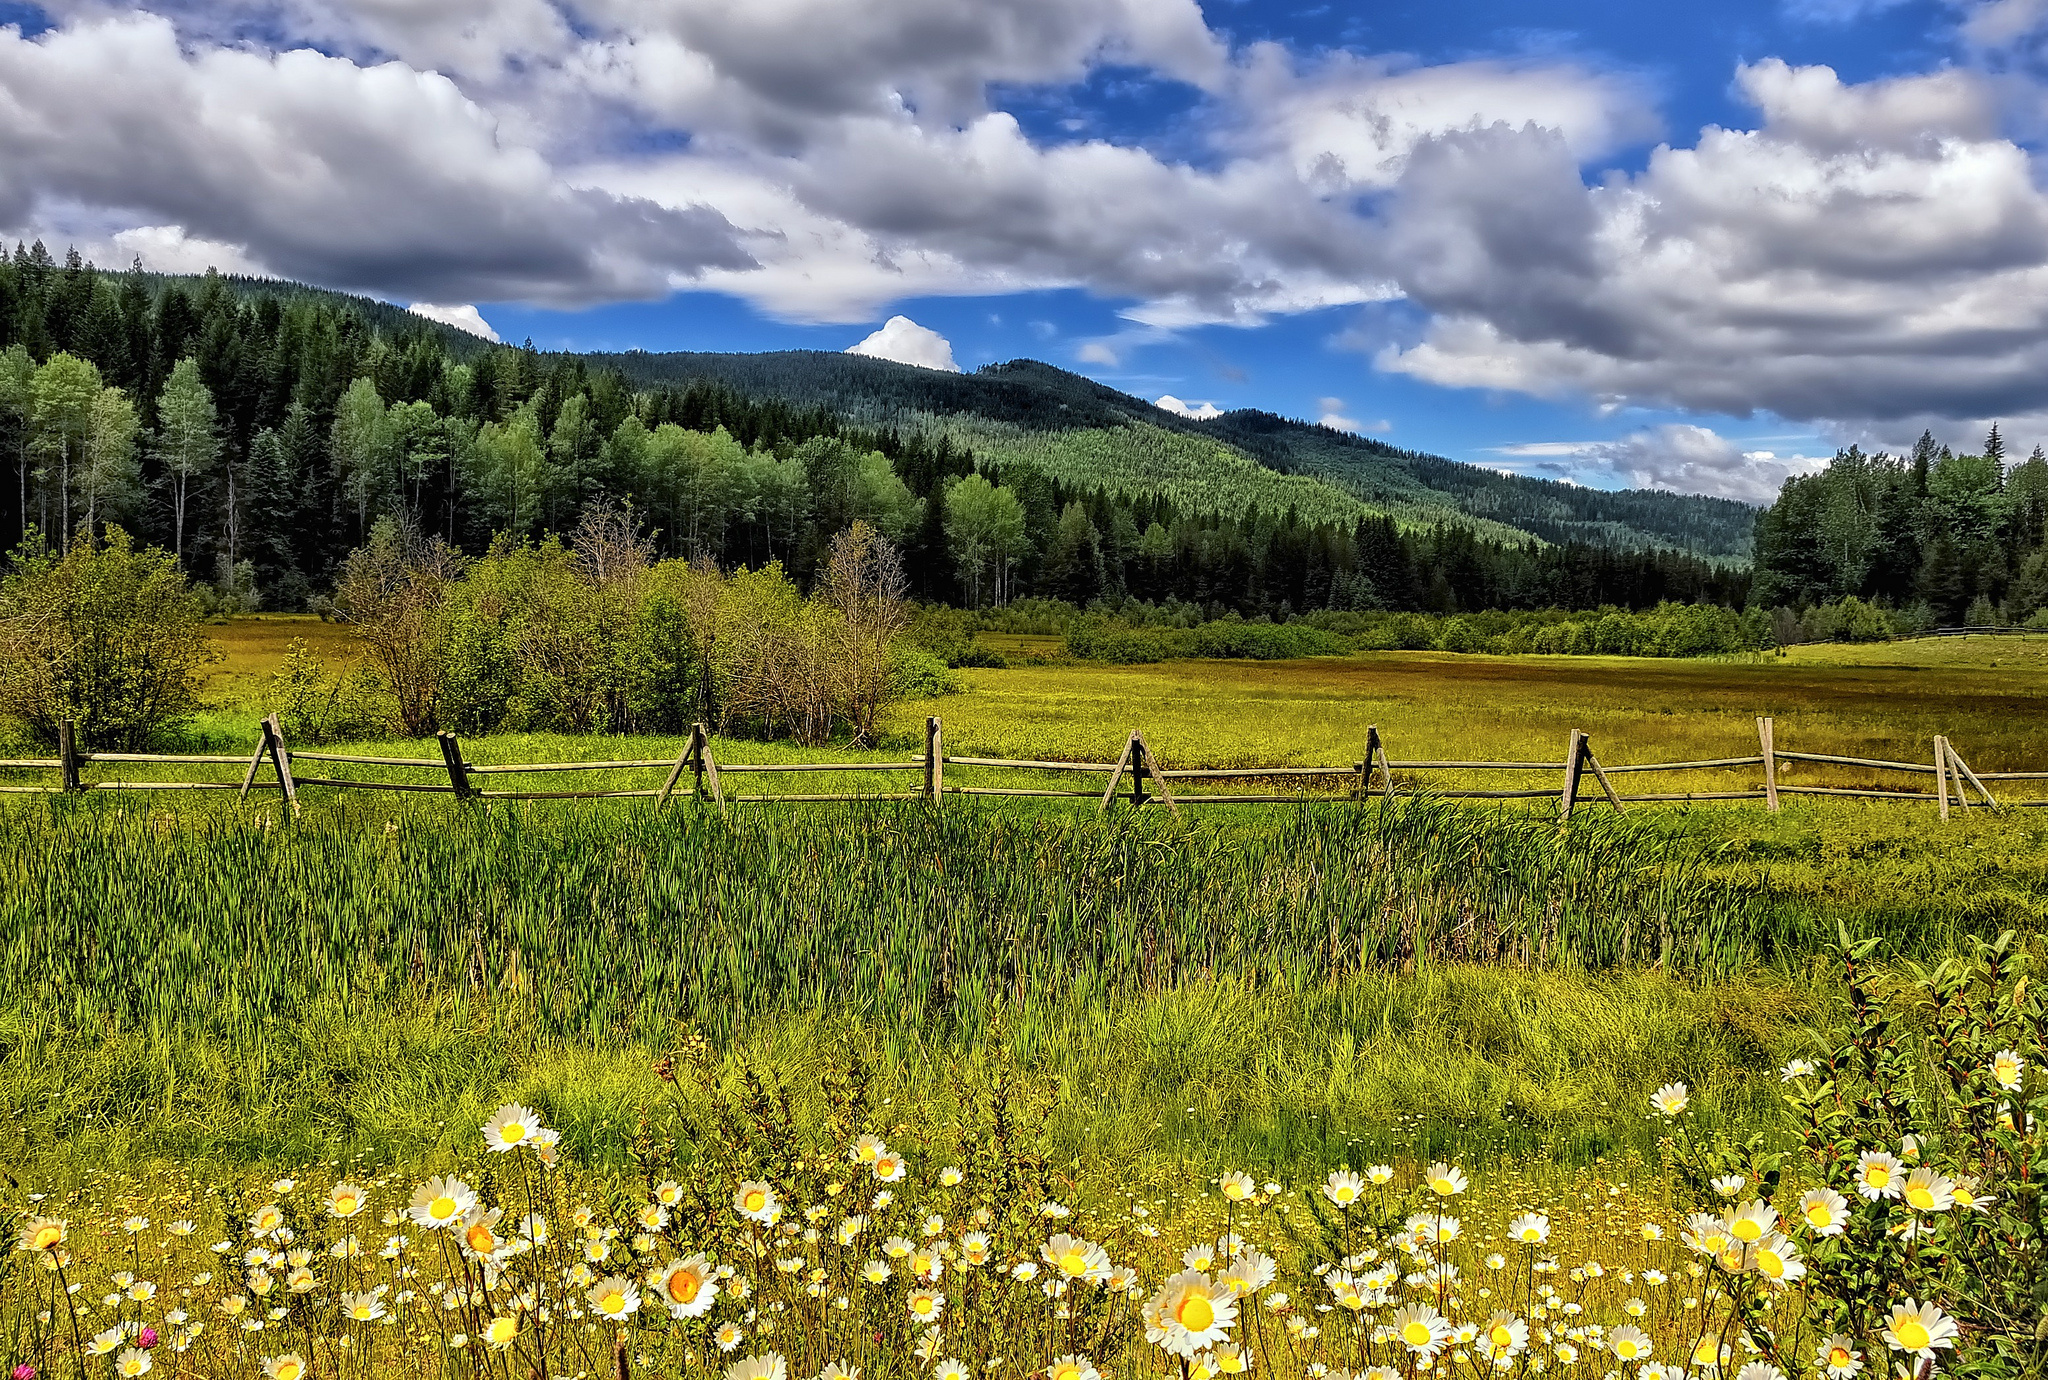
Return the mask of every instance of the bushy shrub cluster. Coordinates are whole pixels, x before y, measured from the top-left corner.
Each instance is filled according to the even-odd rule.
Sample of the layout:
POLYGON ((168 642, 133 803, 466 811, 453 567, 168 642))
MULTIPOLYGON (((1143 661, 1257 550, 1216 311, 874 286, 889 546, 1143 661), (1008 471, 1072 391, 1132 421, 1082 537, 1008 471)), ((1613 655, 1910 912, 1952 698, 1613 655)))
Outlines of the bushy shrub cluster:
POLYGON ((464 562, 439 542, 386 522, 345 566, 334 603, 340 615, 357 626, 391 689, 405 731, 679 732, 700 721, 726 731, 820 743, 842 732, 871 739, 880 705, 902 694, 942 694, 952 685, 943 661, 904 643, 908 613, 896 551, 873 528, 859 522, 835 539, 814 595, 806 598, 778 563, 726 573, 709 561, 654 560, 629 510, 594 509, 565 541, 554 536, 537 543, 501 536, 481 558, 464 562))

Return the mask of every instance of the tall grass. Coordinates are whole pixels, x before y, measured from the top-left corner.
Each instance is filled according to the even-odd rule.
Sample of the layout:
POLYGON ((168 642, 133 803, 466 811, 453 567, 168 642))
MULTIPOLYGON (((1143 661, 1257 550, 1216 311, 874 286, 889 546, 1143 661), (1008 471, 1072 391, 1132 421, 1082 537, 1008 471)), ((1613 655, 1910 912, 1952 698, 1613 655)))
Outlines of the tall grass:
POLYGON ((1804 922, 1735 877, 1709 876, 1692 846, 1625 821, 1588 817, 1567 828, 1524 814, 1427 802, 1315 807, 1195 824, 879 807, 734 815, 605 805, 569 810, 380 805, 328 815, 320 826, 269 828, 229 809, 142 816, 93 799, 0 814, 0 870, 16 880, 0 897, 0 989, 66 1022, 146 1030, 193 1024, 250 1031, 325 996, 385 1000, 417 987, 454 991, 468 1004, 521 1007, 544 1031, 582 1035, 639 1032, 684 1021, 718 1039, 767 1012, 845 1011, 894 1027, 972 1032, 996 1007, 1028 1015, 1033 1003, 1162 989, 1196 975, 1302 988, 1361 971, 1452 961, 1598 969, 1656 962, 1677 970, 1727 973, 1802 947, 1804 922))

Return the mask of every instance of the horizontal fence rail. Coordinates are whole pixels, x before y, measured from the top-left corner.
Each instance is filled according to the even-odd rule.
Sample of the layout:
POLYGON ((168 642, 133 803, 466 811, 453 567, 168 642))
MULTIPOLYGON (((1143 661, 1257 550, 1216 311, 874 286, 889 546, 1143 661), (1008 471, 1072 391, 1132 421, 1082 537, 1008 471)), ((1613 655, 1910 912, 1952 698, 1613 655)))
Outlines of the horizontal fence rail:
POLYGON ((78 749, 75 723, 61 723, 57 757, 0 759, 0 771, 57 773, 58 784, 0 784, 0 793, 53 795, 112 790, 279 792, 296 811, 300 788, 451 795, 468 802, 650 798, 665 806, 677 793, 714 805, 920 800, 939 807, 947 797, 1094 800, 1103 811, 1120 800, 1137 809, 1222 804, 1287 804, 1425 796, 1448 800, 1554 800, 1565 819, 1582 803, 1604 804, 1618 812, 1633 804, 1758 800, 1775 813, 1787 795, 1933 803, 1944 821, 1956 810, 2048 807, 2048 800, 1994 797, 1988 782, 2048 781, 2048 770, 1974 772, 1946 736, 1935 736, 1928 761, 1910 761, 1794 751, 1776 747, 1774 718, 1757 718, 1758 753, 1687 761, 1603 764, 1585 733, 1572 729, 1562 757, 1544 762, 1390 758, 1377 726, 1367 728, 1364 756, 1351 764, 1171 768, 1133 731, 1116 761, 1006 758, 946 754, 941 719, 927 719, 924 755, 897 761, 729 763, 717 762, 706 725, 694 725, 680 756, 592 761, 480 764, 467 761, 454 734, 437 734, 440 757, 381 756, 290 749, 276 714, 263 718, 253 755, 101 752, 78 749), (918 777, 911 789, 884 779, 881 790, 729 793, 724 777, 820 773, 918 777), (1609 777, 1646 773, 1728 772, 1760 767, 1762 780, 1751 788, 1619 792, 1609 777), (647 772, 666 771, 663 783, 582 789, 484 788, 478 780, 572 772, 647 772), (1780 780, 1781 765, 1791 762, 1933 779, 1931 788, 1790 784, 1780 780), (84 778, 88 768, 137 764, 243 766, 241 782, 84 778), (1423 773, 1557 773, 1557 785, 1485 787, 1458 782, 1428 783, 1423 773), (1094 775, 1101 780, 1075 789, 992 780, 950 781, 953 771, 1094 775), (300 764, 434 773, 425 781, 299 774, 300 764))

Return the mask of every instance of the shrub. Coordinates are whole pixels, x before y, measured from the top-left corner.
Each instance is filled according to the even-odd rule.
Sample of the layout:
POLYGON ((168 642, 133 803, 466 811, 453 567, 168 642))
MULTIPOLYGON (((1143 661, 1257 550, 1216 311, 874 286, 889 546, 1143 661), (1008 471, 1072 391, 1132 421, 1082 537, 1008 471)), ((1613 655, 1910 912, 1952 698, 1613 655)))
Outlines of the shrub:
POLYGON ((932 698, 961 692, 962 687, 945 661, 927 652, 901 645, 893 654, 891 670, 891 684, 893 697, 908 699, 932 698))
POLYGON ((311 653, 304 638, 291 639, 282 667, 272 675, 273 703, 279 705, 279 718, 290 742, 318 744, 363 737, 375 728, 381 716, 375 701, 375 678, 362 665, 353 665, 339 675, 330 675, 324 663, 311 653))
POLYGON ((196 707, 196 672, 219 657, 202 628, 203 609, 171 553, 152 548, 137 549, 126 531, 109 525, 103 541, 82 530, 67 553, 59 555, 36 533, 16 552, 0 582, 0 712, 20 720, 45 741, 56 741, 60 721, 76 720, 82 745, 95 749, 140 751, 181 726, 196 707))

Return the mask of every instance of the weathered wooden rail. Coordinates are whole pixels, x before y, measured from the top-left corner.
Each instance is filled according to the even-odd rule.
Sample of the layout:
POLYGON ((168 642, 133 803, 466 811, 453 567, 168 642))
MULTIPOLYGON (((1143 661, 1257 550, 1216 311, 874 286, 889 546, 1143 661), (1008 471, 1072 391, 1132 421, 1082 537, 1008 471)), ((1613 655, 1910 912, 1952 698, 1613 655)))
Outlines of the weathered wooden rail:
POLYGON ((438 757, 377 756, 290 749, 275 714, 264 717, 252 756, 80 751, 74 724, 61 724, 57 758, 0 760, 0 771, 55 772, 57 784, 0 784, 0 794, 65 794, 106 790, 188 790, 279 791, 296 811, 300 788, 442 794, 478 801, 650 798, 665 806, 689 778, 684 794, 724 811, 733 804, 920 800, 939 807, 946 797, 1095 800, 1104 812, 1121 798, 1134 808, 1237 804, 1287 804, 1411 796, 1479 800, 1555 799, 1564 818, 1586 801, 1621 812, 1630 804, 1761 800, 1775 813, 1787 794, 1934 803, 1943 820, 1956 810, 2048 806, 2048 799, 1998 799, 1988 782, 2048 781, 2048 771, 1974 772, 1945 736, 1934 737, 1928 761, 1917 762, 1793 751, 1776 746, 1774 719, 1757 718, 1758 753, 1688 761, 1603 764, 1583 731, 1572 730, 1561 758, 1546 761, 1392 760, 1376 725, 1367 729, 1364 756, 1348 765, 1170 768, 1136 731, 1115 761, 999 758, 945 753, 941 720, 928 719, 923 756, 889 761, 719 763, 705 725, 694 726, 679 757, 496 764, 470 763, 454 734, 437 734, 438 757), (725 778, 817 772, 917 777, 891 789, 825 792, 728 792, 725 778), (1779 779, 1784 763, 1801 763, 1934 778, 1931 790, 1788 784, 1779 779), (1760 767, 1761 781, 1751 788, 1622 793, 1611 778, 1644 773, 1725 772, 1760 767), (662 783, 595 789, 488 788, 479 781, 570 772, 645 773, 667 771, 662 783), (87 768, 136 764, 243 765, 242 780, 84 779, 87 768), (1077 789, 999 781, 948 779, 952 771, 1097 775, 1106 780, 1077 789), (1431 785, 1421 777, 1441 773, 1555 774, 1557 784, 1484 788, 1455 781, 1431 785), (426 781, 301 773, 301 765, 312 765, 434 773, 426 781), (1204 790, 1199 783, 1236 784, 1264 789, 1204 790))

